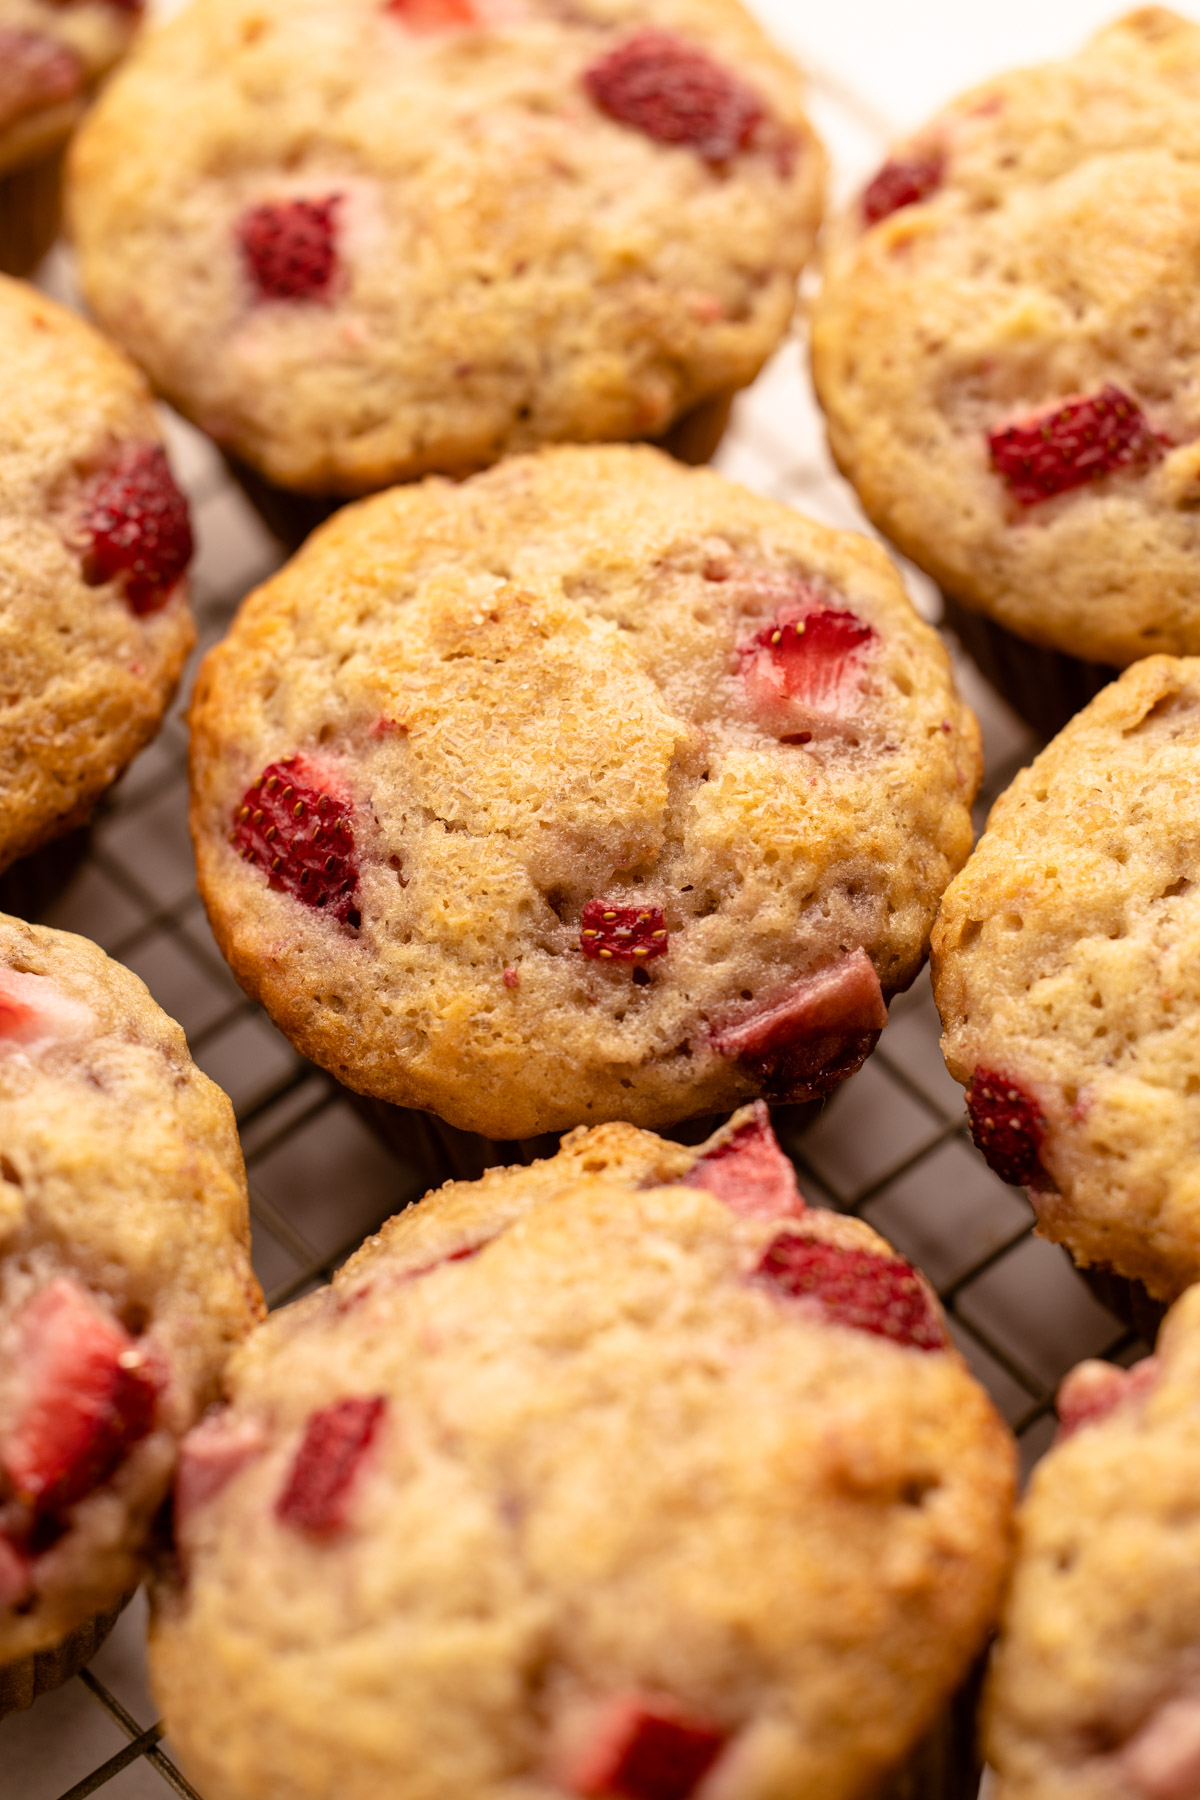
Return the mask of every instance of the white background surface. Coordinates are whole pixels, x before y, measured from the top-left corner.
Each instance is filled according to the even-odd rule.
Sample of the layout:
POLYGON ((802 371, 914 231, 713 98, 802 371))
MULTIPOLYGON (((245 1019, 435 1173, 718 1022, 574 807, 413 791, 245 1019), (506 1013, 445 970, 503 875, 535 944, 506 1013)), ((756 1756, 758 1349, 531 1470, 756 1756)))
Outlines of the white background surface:
MULTIPOLYGON (((1091 33, 1127 9, 1090 0, 870 0, 750 0, 753 8, 813 71, 831 73, 899 132, 909 129, 959 91, 1010 66, 1067 55, 1091 33)), ((1184 0, 1172 10, 1200 21, 1200 6, 1184 0)))

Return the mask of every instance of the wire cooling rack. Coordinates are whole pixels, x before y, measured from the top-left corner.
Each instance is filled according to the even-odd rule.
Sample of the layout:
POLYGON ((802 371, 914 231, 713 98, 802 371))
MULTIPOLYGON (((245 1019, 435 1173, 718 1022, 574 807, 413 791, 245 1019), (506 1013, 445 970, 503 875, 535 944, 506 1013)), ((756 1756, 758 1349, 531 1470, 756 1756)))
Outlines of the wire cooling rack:
MULTIPOLYGON (((0 883, 0 905, 90 937, 143 978, 159 1003, 185 1027, 195 1060, 233 1099, 249 1171, 256 1269, 274 1306, 323 1281, 362 1238, 441 1176, 435 1148, 417 1116, 398 1131, 300 1058, 233 982, 208 930, 196 889, 186 826, 186 733, 181 699, 157 742, 140 757, 85 834, 51 856, 54 892, 38 897, 23 871, 0 883)), ((1062 1252, 1031 1236, 1032 1214, 1024 1198, 989 1172, 967 1136, 962 1095, 943 1065, 929 983, 924 979, 897 1001, 877 1053, 811 1124, 780 1112, 777 1124, 809 1200, 861 1215, 936 1283, 961 1350, 1018 1434, 1026 1468, 1043 1452, 1052 1433, 1053 1391, 1066 1370, 1085 1355, 1130 1360, 1144 1348, 1092 1295, 1062 1252)), ((0 1726, 1 1800, 162 1800, 165 1790, 203 1800, 176 1767, 163 1740, 143 1670, 144 1602, 137 1597, 88 1671, 0 1726)), ((792 342, 740 402, 716 465, 735 479, 835 525, 866 529, 852 495, 831 470, 799 343, 792 342)), ((202 650, 224 634, 243 595, 280 564, 282 552, 203 438, 168 416, 174 466, 191 498, 199 548, 193 579, 202 650)), ((851 82, 817 67, 813 109, 845 188, 872 167, 895 127, 851 82)), ((1036 741, 959 656, 959 680, 983 724, 987 773, 978 815, 1037 749, 1036 741)), ((39 276, 60 298, 72 298, 70 261, 60 249, 39 276)), ((938 617, 938 597, 915 571, 907 570, 913 597, 928 618, 938 617)), ((790 0, 758 0, 781 30, 794 25, 790 0)))

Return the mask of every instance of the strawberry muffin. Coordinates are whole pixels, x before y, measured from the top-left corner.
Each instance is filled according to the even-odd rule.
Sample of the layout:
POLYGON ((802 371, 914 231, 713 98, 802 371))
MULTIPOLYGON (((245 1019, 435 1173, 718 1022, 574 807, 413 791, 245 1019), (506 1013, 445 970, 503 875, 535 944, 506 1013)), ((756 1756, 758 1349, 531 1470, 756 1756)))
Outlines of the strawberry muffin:
POLYGON ((429 472, 463 473, 547 441, 657 438, 689 410, 750 382, 787 330, 821 210, 825 159, 803 112, 800 75, 735 0, 265 0, 200 0, 147 40, 97 108, 74 149, 71 209, 85 291, 99 319, 145 366, 159 388, 215 439, 278 486, 318 494, 359 494, 429 472))
POLYGON ((834 454, 874 522, 958 601, 1026 640, 1097 663, 1124 666, 1153 652, 1200 652, 1200 298, 1191 272, 1200 252, 1200 26, 1150 6, 1109 27, 1073 60, 999 77, 965 96, 896 150, 835 228, 813 324, 813 367, 834 454))
POLYGON ((57 153, 80 117, 91 89, 126 50, 140 19, 141 0, 0 0, 0 268, 23 273, 48 247, 57 226, 60 173, 57 153))
POLYGON ((475 1799, 776 1800, 781 1794, 859 1800, 902 1764, 969 1668, 994 1618, 1007 1563, 1014 1462, 1010 1438, 954 1349, 928 1285, 861 1222, 806 1209, 761 1108, 740 1115, 706 1145, 689 1150, 620 1124, 574 1133, 552 1160, 444 1188, 382 1228, 324 1290, 274 1316, 232 1359, 227 1400, 186 1440, 176 1491, 177 1560, 156 1589, 151 1673, 172 1743, 199 1789, 227 1800, 414 1800, 466 1793, 475 1799))
POLYGON ((158 730, 194 638, 185 573, 193 549, 187 503, 171 477, 161 433, 145 382, 128 361, 85 323, 25 285, 0 277, 0 378, 5 396, 0 418, 0 868, 85 819, 103 792, 158 730))
POLYGON ((943 1046, 951 1072, 966 1086, 975 1141, 1004 1180, 1029 1186, 1042 1234, 1067 1245, 1079 1263, 1110 1268, 1168 1300, 1200 1278, 1200 765, 1200 660, 1155 657, 1136 665, 1095 699, 995 804, 983 837, 961 875, 948 888, 933 936, 934 990, 945 1030, 943 1046))
POLYGON ((1155 1355, 1127 1370, 1092 1361, 1073 1372, 1059 1393, 1060 1441, 1037 1470, 1019 1519, 1019 1556, 989 1690, 986 1749, 996 1772, 993 1800, 1193 1800, 1200 1790, 1200 1289, 1194 1287, 1168 1315, 1155 1355))
POLYGON ((823 529, 706 471, 685 470, 654 449, 562 447, 511 461, 460 486, 435 479, 345 509, 243 607, 228 638, 203 663, 192 710, 193 825, 200 884, 219 943, 240 980, 303 1052, 363 1094, 433 1112, 459 1128, 506 1140, 616 1118, 655 1126, 722 1110, 759 1095, 794 1102, 823 1095, 864 1061, 886 1020, 886 999, 920 969, 937 900, 970 848, 969 806, 979 777, 976 725, 954 692, 943 647, 912 609, 891 563, 865 539, 823 529))
POLYGON ((230 1104, 189 1059, 182 1031, 159 1010, 136 978, 81 938, 0 917, 0 1714, 71 1674, 95 1645, 98 1626, 141 1577, 150 1525, 170 1486, 178 1441, 216 1396, 225 1358, 261 1314, 261 1298, 250 1268, 245 1177, 230 1104))

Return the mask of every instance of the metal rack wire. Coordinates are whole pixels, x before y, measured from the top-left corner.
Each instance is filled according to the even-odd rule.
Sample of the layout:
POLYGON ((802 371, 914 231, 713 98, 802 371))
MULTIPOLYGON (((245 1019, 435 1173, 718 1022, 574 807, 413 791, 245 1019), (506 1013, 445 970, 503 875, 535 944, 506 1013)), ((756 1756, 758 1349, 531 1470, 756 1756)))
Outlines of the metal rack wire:
MULTIPOLYGON (((429 1141, 415 1118, 406 1132, 382 1131, 375 1116, 296 1054, 234 983, 209 934, 197 895, 186 831, 186 736, 181 705, 72 849, 55 853, 56 886, 27 910, 45 923, 82 932, 140 974, 164 1008, 184 1025, 195 1059, 233 1098, 249 1170, 256 1267, 273 1306, 324 1280, 365 1235, 441 1176, 429 1141)), ((864 1070, 832 1099, 815 1123, 779 1114, 779 1130, 809 1200, 862 1215, 932 1277, 963 1353, 1018 1434, 1027 1466, 1049 1442, 1053 1391, 1064 1372, 1084 1355, 1131 1359, 1142 1346, 1091 1294, 1060 1251, 1035 1239, 1026 1200, 992 1176, 969 1143, 961 1093, 944 1068, 929 985, 923 980, 896 1003, 881 1045, 864 1070)), ((165 1790, 203 1800, 173 1763, 141 1672, 141 1614, 131 1609, 89 1671, 0 1727, 0 1792, 6 1800, 153 1800, 165 1790)), ((733 477, 834 524, 865 528, 848 491, 832 473, 796 346, 791 345, 740 405, 717 464, 733 477)), ((194 580, 202 648, 223 634, 242 595, 281 561, 281 552, 204 440, 169 420, 175 468, 190 492, 200 549, 194 580)), ((961 679, 983 723, 988 772, 981 810, 1037 748, 1035 742, 964 663, 961 679)), ((817 119, 852 174, 877 152, 887 126, 831 77, 818 85, 817 119)), ((47 285, 69 295, 69 268, 60 256, 43 273, 47 285)), ((916 577, 913 595, 930 617, 937 601, 916 577)))
MULTIPOLYGON (((55 896, 36 909, 43 922, 84 932, 141 975, 164 1006, 186 1026, 195 1059, 233 1096, 249 1169, 256 1264, 273 1306, 325 1279, 366 1234, 441 1174, 415 1120, 405 1155, 331 1079, 299 1058, 233 982, 207 931, 194 886, 185 828, 185 732, 177 709, 158 744, 146 753, 102 811, 55 896)), ((1027 1463, 1045 1447, 1057 1379, 1082 1355, 1132 1356, 1137 1341, 1094 1299, 1059 1251, 1031 1238, 1032 1214, 1023 1198, 991 1175, 968 1141, 961 1092, 944 1071, 929 986, 924 980, 894 1004, 892 1020, 874 1057, 813 1122, 802 1125, 782 1110, 778 1125, 809 1200, 862 1215, 931 1275, 946 1305, 959 1346, 1018 1433, 1027 1463)), ((190 484, 203 545, 197 583, 202 638, 219 636, 243 590, 278 559, 278 552, 199 442, 177 430, 181 467, 190 484)), ((107 1649, 74 1685, 88 1706, 99 1707, 127 1741, 66 1787, 12 1789, 23 1800, 78 1800, 104 1789, 108 1800, 169 1789, 200 1800, 160 1743, 161 1727, 123 1701, 105 1678, 107 1649)), ((744 410, 725 461, 771 463, 775 491, 803 499, 811 477, 785 457, 754 396, 744 410)), ((964 669, 992 754, 983 803, 1000 791, 1036 745, 964 669)), ((7 1738, 37 1736, 38 1708, 25 1720, 0 1726, 0 1769, 6 1765, 7 1738)), ((783 364, 771 381, 792 385, 796 371, 783 364)), ((779 403, 767 383, 768 415, 779 403)))

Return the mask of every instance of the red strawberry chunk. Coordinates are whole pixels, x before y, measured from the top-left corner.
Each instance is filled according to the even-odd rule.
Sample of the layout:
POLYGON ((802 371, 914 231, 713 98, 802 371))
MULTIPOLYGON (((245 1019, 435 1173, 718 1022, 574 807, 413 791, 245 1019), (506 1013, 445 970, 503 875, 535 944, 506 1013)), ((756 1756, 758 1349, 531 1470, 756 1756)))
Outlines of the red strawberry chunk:
MULTIPOLYGON (((805 743, 818 733, 854 715, 860 704, 865 653, 878 634, 849 610, 826 607, 813 594, 781 608, 772 622, 740 649, 743 676, 751 706, 764 723, 785 741, 805 743)), ((797 584, 798 592, 805 594, 803 584, 797 584)))
POLYGON ((1194 1692, 1174 1695, 1156 1707, 1119 1754, 1111 1792, 1135 1800, 1196 1800, 1200 1793, 1200 1697, 1194 1692))
POLYGON ((887 1019, 887 1010, 874 966, 861 948, 813 975, 803 977, 781 1000, 713 1034, 711 1044, 720 1055, 740 1060, 759 1077, 768 1098, 787 1103, 819 1098, 856 1071, 870 1054, 887 1019))
POLYGON ((20 1398, 14 1422, 0 1448, 0 1460, 19 1497, 42 1515, 62 1513, 108 1479, 134 1444, 152 1430, 161 1379, 149 1354, 73 1280, 56 1278, 27 1304, 17 1319, 16 1365, 20 1398))
POLYGON ((33 978, 5 969, 0 971, 0 1039, 21 1046, 37 1041, 44 1033, 42 1010, 33 997, 27 997, 26 985, 33 978))
POLYGON ((0 1609, 18 1605, 29 1597, 33 1588, 33 1562, 7 1537, 0 1533, 0 1609))
POLYGON ((385 10, 402 21, 407 28, 416 33, 431 33, 476 25, 481 22, 472 0, 388 0, 385 10))
POLYGON ((79 1038, 96 1026, 95 1014, 82 1002, 68 997, 49 978, 0 967, 0 1055, 8 1048, 25 1051, 79 1038))
POLYGON ((754 1272, 755 1278, 768 1283, 791 1299, 817 1301, 832 1322, 889 1339, 901 1345, 927 1352, 944 1349, 948 1341, 938 1308, 925 1283, 906 1262, 893 1256, 820 1242, 792 1231, 775 1237, 754 1272))
POLYGON ((684 1185, 701 1188, 715 1195, 741 1216, 764 1219, 801 1215, 807 1208, 798 1188, 794 1166, 780 1147, 773 1131, 767 1106, 761 1100, 755 1104, 752 1114, 702 1155, 684 1179, 684 1185))
POLYGON ((269 765, 246 793, 236 810, 230 840, 244 860, 264 868, 271 888, 283 891, 314 909, 324 909, 341 923, 357 929, 362 919, 355 897, 359 882, 353 831, 353 806, 326 772, 299 756, 269 765))
POLYGON ((174 481, 163 446, 153 444, 123 444, 110 464, 91 481, 87 490, 82 528, 87 543, 83 561, 83 577, 91 586, 121 579, 126 600, 134 614, 144 615, 161 609, 185 572, 195 549, 186 499, 174 481))
POLYGON ((216 1497, 241 1469, 257 1458, 267 1445, 263 1427, 255 1419, 233 1419, 226 1408, 220 1408, 207 1414, 181 1443, 174 1497, 176 1520, 180 1522, 216 1497))
POLYGON ((235 230, 245 269, 260 301, 321 302, 329 299, 338 268, 337 213, 343 198, 335 193, 321 200, 301 198, 259 204, 242 215, 235 230))
POLYGON ((359 1470, 383 1419, 387 1403, 383 1396, 346 1398, 311 1414, 285 1486, 275 1507, 277 1517, 295 1528, 317 1535, 332 1535, 346 1526, 349 1504, 359 1470))
POLYGON ((580 937, 580 946, 585 956, 593 960, 643 961, 666 955, 670 946, 662 910, 657 907, 623 907, 601 900, 591 900, 584 907, 580 937))
POLYGON ((687 1717, 670 1702, 632 1694, 616 1698, 597 1710, 588 1739, 566 1773, 566 1786, 581 1796, 622 1796, 626 1800, 688 1800, 717 1759, 725 1745, 727 1734, 706 1722, 687 1717))
POLYGON ((987 1069, 976 1068, 967 1091, 967 1104, 972 1138, 991 1168, 1005 1181, 1015 1186, 1045 1187, 1048 1179, 1039 1160, 1047 1123, 1035 1100, 1010 1078, 987 1069))
POLYGON ((992 465, 1019 504, 1028 506, 1096 481, 1121 468, 1150 465, 1161 458, 1170 440, 1154 432, 1138 405, 1117 387, 1108 383, 1095 394, 1067 400, 1040 414, 989 431, 987 441, 992 465))
POLYGON ((1086 1360, 1070 1372, 1060 1386, 1056 1402, 1059 1421, 1058 1441, 1063 1441, 1083 1427, 1104 1419, 1124 1403, 1142 1399, 1152 1390, 1160 1375, 1160 1365, 1157 1357, 1150 1355, 1128 1369, 1097 1360, 1086 1360))
MULTIPOLYGON (((402 1284, 418 1280, 447 1265, 472 1259, 494 1239, 487 1237, 473 1244, 464 1246, 430 1262, 402 1272, 397 1280, 402 1284)), ((338 1298, 339 1310, 344 1313, 355 1308, 376 1291, 376 1282, 370 1281, 361 1286, 341 1293, 338 1298)))
POLYGON ((0 128, 5 128, 36 111, 66 102, 81 94, 85 85, 84 65, 75 52, 43 34, 14 28, 0 28, 0 128))
POLYGON ((945 173, 944 157, 937 155, 889 159, 865 188, 862 198, 862 212, 866 226, 873 226, 899 210, 924 201, 940 188, 945 173))
POLYGON ((767 114, 757 93, 703 51, 666 31, 650 28, 636 33, 587 70, 582 80, 595 104, 610 117, 660 143, 689 147, 710 164, 721 165, 753 145, 767 114))

